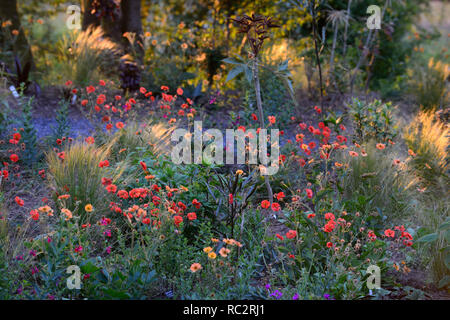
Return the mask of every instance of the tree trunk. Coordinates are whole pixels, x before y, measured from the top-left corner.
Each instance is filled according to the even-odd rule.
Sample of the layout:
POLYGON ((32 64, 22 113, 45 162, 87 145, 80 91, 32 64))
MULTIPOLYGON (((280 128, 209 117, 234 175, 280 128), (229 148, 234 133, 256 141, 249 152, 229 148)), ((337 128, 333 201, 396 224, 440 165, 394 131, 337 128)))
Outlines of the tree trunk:
POLYGON ((82 30, 85 31, 90 26, 96 27, 100 25, 100 19, 98 18, 93 14, 91 12, 93 8, 92 5, 93 0, 82 0, 83 21, 82 26, 82 30))
POLYGON ((143 44, 141 14, 141 0, 121 0, 122 22, 122 35, 126 32, 133 33, 135 34, 135 40, 133 44, 127 43, 126 48, 127 51, 133 50, 137 59, 141 65, 143 61, 144 49, 143 44))
MULTIPOLYGON (((10 26, 10 30, 18 30, 19 34, 17 35, 17 39, 13 46, 10 49, 14 51, 14 54, 18 56, 22 67, 27 63, 30 62, 33 67, 34 67, 32 54, 30 46, 23 30, 21 26, 21 23, 17 5, 17 0, 10 0, 6 1, 1 1, 0 8, 0 19, 4 22, 9 20, 13 24, 10 26)), ((4 42, 7 39, 3 39, 4 42)))

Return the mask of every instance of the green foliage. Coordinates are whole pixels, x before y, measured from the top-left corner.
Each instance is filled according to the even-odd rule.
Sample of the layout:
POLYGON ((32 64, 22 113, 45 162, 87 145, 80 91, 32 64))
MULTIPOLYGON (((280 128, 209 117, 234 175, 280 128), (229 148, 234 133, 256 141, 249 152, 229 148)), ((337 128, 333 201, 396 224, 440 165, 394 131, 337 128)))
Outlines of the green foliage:
MULTIPOLYGON (((415 177, 408 173, 403 163, 394 164, 394 160, 399 160, 393 147, 387 147, 383 150, 379 150, 375 147, 375 143, 371 142, 361 147, 361 154, 357 157, 345 156, 345 161, 349 161, 349 165, 348 169, 342 172, 342 179, 339 184, 346 202, 346 208, 349 210, 357 210, 367 215, 374 216, 383 219, 389 218, 390 220, 410 214, 417 209, 417 201, 414 197, 415 192, 414 188, 417 183, 415 177)), ((378 224, 382 221, 378 220, 378 224)))
POLYGON ((352 103, 349 107, 349 112, 352 118, 355 128, 355 140, 360 143, 362 143, 374 139, 381 142, 393 141, 393 140, 397 134, 397 129, 394 123, 393 116, 393 112, 394 108, 391 102, 383 103, 379 100, 375 100, 371 102, 364 102, 354 98, 352 103))
POLYGON ((34 128, 32 116, 32 108, 33 98, 26 99, 23 95, 23 91, 24 87, 21 85, 21 92, 22 112, 21 127, 24 129, 21 131, 22 137, 22 141, 25 146, 25 152, 22 152, 22 159, 26 164, 30 166, 39 161, 42 154, 39 151, 37 145, 37 133, 35 128, 34 128))

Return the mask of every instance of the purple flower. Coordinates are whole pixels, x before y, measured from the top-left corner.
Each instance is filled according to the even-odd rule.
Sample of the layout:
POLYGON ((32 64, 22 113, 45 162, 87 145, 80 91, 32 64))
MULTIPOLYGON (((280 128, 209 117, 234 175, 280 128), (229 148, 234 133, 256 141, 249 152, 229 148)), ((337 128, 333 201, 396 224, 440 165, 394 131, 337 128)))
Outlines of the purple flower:
POLYGON ((32 257, 36 256, 36 251, 32 250, 30 250, 29 252, 29 256, 30 255, 34 256, 32 257))
POLYGON ((275 297, 276 299, 280 299, 282 296, 282 292, 277 289, 278 290, 276 290, 272 293, 269 295, 275 297))
POLYGON ((292 298, 292 300, 299 300, 299 295, 300 294, 296 293, 295 294, 292 298))
POLYGON ((326 300, 330 300, 330 295, 328 294, 324 294, 323 296, 326 300))
POLYGON ((19 261, 22 260, 23 260, 23 255, 19 255, 18 257, 17 255, 15 259, 19 261))
POLYGON ((111 252, 111 246, 109 246, 106 248, 106 251, 109 255, 111 252))
POLYGON ((270 289, 271 285, 270 284, 266 284, 265 288, 268 290, 270 289))

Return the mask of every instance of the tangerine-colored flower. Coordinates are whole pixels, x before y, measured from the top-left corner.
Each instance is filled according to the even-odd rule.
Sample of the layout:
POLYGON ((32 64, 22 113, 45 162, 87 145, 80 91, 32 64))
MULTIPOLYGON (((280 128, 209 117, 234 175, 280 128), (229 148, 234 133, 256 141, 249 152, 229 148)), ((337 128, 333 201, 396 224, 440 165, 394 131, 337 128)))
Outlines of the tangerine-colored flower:
POLYGON ((193 263, 190 268, 190 271, 194 273, 200 270, 202 267, 200 263, 193 263))
POLYGON ((263 200, 261 203, 261 207, 264 209, 266 209, 270 207, 270 202, 267 200, 263 200))
POLYGON ((349 155, 353 157, 358 157, 358 153, 353 151, 349 151, 349 155))
POLYGON ((286 238, 291 239, 295 238, 297 236, 297 232, 294 230, 289 230, 286 234, 286 238))
POLYGON ((66 215, 66 219, 65 219, 66 221, 71 219, 73 217, 72 212, 68 209, 64 208, 60 210, 62 211, 61 212, 66 215))
POLYGON ((124 123, 123 122, 120 122, 116 123, 116 128, 119 129, 123 129, 124 127, 124 123))
POLYGON ((183 92, 182 88, 178 88, 177 90, 177 94, 179 95, 183 95, 183 92))
POLYGON ((206 253, 209 253, 213 250, 212 247, 206 247, 202 250, 206 253))
POLYGON ((223 257, 227 257, 228 255, 231 251, 230 249, 223 247, 219 250, 219 254, 223 257))
POLYGON ((208 258, 212 259, 216 259, 217 256, 215 252, 209 252, 208 254, 208 258))
POLYGON ((187 218, 191 221, 196 220, 197 218, 196 214, 195 212, 191 212, 187 214, 187 218))
POLYGON ((243 170, 239 169, 234 173, 237 175, 242 175, 244 173, 243 170))
POLYGON ((19 158, 17 154, 11 154, 10 156, 10 160, 14 163, 18 162, 19 160, 19 158))
POLYGON ((268 116, 268 119, 271 124, 275 124, 276 120, 276 117, 274 116, 268 116))
POLYGON ((381 143, 377 143, 376 146, 377 149, 381 150, 385 149, 386 145, 381 143))
POLYGON ((211 241, 214 243, 218 243, 219 241, 219 239, 213 238, 211 238, 211 241))
POLYGON ((90 213, 91 212, 93 211, 93 207, 92 204, 87 204, 85 207, 85 211, 90 213))

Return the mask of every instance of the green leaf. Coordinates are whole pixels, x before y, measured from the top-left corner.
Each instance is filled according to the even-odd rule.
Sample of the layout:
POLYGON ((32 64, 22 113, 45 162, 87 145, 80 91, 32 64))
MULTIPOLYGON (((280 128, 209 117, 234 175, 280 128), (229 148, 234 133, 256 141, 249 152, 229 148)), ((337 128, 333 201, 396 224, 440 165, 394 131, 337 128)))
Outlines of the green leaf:
POLYGON ((244 69, 242 65, 238 65, 232 69, 228 74, 226 79, 226 83, 227 82, 233 79, 237 76, 244 71, 244 69))
POLYGON ((436 233, 433 233, 426 235, 417 240, 417 242, 421 242, 428 243, 436 241, 438 237, 438 234, 436 233))
POLYGON ((223 62, 231 64, 240 65, 241 65, 243 61, 242 60, 240 61, 234 58, 226 58, 222 60, 223 62))
POLYGON ((450 276, 447 275, 439 281, 438 288, 441 289, 449 285, 450 283, 450 276))

